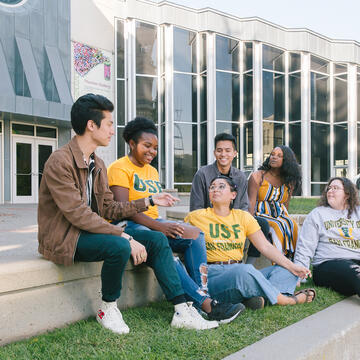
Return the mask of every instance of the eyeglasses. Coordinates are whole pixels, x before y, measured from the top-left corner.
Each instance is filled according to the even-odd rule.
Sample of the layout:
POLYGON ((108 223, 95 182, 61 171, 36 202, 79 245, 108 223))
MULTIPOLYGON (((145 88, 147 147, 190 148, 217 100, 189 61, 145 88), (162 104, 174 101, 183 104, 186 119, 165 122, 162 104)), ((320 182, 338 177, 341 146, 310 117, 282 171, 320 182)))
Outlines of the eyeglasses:
POLYGON ((217 190, 222 191, 226 188, 226 184, 219 184, 218 186, 214 185, 212 185, 209 187, 209 191, 212 192, 217 190))
POLYGON ((332 191, 337 192, 337 191, 344 190, 344 188, 337 186, 329 186, 326 188, 326 192, 328 192, 332 190, 332 191))

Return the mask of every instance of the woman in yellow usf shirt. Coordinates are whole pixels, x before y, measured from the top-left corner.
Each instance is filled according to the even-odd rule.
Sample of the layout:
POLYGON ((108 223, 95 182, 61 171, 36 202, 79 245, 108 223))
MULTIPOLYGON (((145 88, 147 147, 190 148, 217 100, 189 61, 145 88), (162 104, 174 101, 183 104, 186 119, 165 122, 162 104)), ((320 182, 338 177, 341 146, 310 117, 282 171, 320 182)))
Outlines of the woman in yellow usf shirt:
POLYGON ((252 308, 262 308, 266 298, 271 304, 286 305, 293 305, 313 301, 316 295, 314 289, 305 289, 294 293, 298 277, 305 278, 312 275, 306 267, 296 265, 285 257, 273 246, 267 241, 255 219, 247 212, 237 209, 232 209, 231 203, 236 196, 236 186, 231 179, 225 176, 219 176, 211 182, 209 190, 209 197, 213 207, 205 209, 196 210, 188 214, 185 221, 201 229, 205 235, 208 263, 208 287, 210 295, 221 301, 228 302, 242 302, 252 308), (258 270, 251 265, 242 263, 243 253, 246 237, 264 255, 277 265, 258 270))

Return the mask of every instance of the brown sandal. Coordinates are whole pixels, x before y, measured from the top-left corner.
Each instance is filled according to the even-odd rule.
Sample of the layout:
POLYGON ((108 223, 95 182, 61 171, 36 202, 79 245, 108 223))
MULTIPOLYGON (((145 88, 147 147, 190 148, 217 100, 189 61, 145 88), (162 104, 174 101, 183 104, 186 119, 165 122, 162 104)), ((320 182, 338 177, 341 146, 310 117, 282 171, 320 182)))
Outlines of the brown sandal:
POLYGON ((312 299, 309 303, 313 302, 315 300, 316 296, 316 290, 313 288, 305 288, 307 289, 303 289, 296 292, 294 294, 292 297, 295 301, 297 305, 298 304, 298 300, 297 295, 304 294, 306 295, 306 298, 304 303, 308 303, 308 298, 311 297, 312 297, 312 299))

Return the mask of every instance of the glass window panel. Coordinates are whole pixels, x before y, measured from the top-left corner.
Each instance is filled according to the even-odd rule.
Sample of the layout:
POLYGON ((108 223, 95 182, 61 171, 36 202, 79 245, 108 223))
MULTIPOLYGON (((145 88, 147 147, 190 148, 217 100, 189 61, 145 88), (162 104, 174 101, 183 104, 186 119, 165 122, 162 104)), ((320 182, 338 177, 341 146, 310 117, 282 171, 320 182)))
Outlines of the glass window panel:
POLYGON ((244 124, 244 140, 243 147, 244 153, 244 166, 252 167, 253 165, 253 122, 249 122, 244 124))
POLYGON ((116 38, 117 46, 117 78, 125 78, 124 71, 125 46, 124 35, 124 25, 123 21, 118 20, 117 23, 117 40, 116 38))
MULTIPOLYGON (((336 77, 335 80, 335 89, 334 104, 335 108, 334 115, 334 121, 337 122, 343 122, 347 121, 348 115, 348 110, 347 112, 348 104, 347 100, 348 96, 347 85, 347 80, 345 79, 336 77)), ((343 76, 347 77, 346 75, 343 76)))
POLYGON ((320 121, 329 122, 329 77, 319 74, 311 73, 311 119, 320 121))
POLYGON ((153 75, 157 74, 157 27, 153 25, 140 22, 136 22, 136 73, 140 74, 144 74, 153 75))
MULTIPOLYGON (((240 127, 238 123, 225 122, 221 122, 217 121, 216 124, 216 134, 222 133, 226 133, 230 134, 234 136, 236 140, 237 146, 236 150, 239 154, 240 134, 240 127)), ((233 166, 239 168, 240 166, 238 157, 235 157, 232 163, 233 166)))
POLYGON ((20 124, 13 123, 15 124, 12 124, 12 134, 34 136, 34 126, 30 125, 20 124))
POLYGON ((55 128, 42 127, 38 126, 36 128, 36 136, 41 137, 52 138, 56 138, 57 136, 57 132, 55 128))
POLYGON ((336 168, 335 171, 335 176, 338 177, 347 177, 347 168, 336 168))
POLYGON ((289 75, 289 121, 300 120, 301 118, 301 75, 300 73, 297 73, 289 75))
POLYGON ((117 125, 125 125, 125 111, 126 107, 125 94, 125 80, 117 80, 117 114, 116 112, 117 118, 117 125))
POLYGON ((239 42, 232 39, 217 35, 216 38, 216 69, 235 71, 239 71, 239 45, 238 47, 239 42))
POLYGON ((0 133, 2 133, 2 122, 0 122, 0 133))
POLYGON ((207 124, 206 122, 200 125, 200 158, 201 166, 207 165, 207 124))
POLYGON ((165 58, 167 50, 165 47, 165 26, 160 26, 161 38, 161 47, 160 64, 160 72, 162 75, 165 71, 165 58))
POLYGON ((136 115, 145 117, 152 120, 156 123, 158 122, 157 115, 157 79, 150 77, 144 77, 136 76, 136 115))
POLYGON ((32 196, 32 184, 31 186, 32 178, 32 162, 31 158, 32 154, 32 145, 25 143, 17 143, 16 146, 16 196, 32 196))
POLYGON ((197 122, 197 91, 196 76, 183 74, 174 74, 174 121, 185 122, 197 122))
POLYGON ((52 152, 52 146, 50 145, 43 145, 39 144, 38 147, 38 174, 39 172, 38 181, 38 186, 40 186, 40 185, 45 164, 52 152))
POLYGON ((238 121, 240 113, 240 82, 239 75, 219 72, 216 72, 216 118, 220 120, 238 121))
POLYGON ((190 182, 191 184, 194 175, 197 170, 197 125, 174 123, 174 178, 175 182, 190 182))
POLYGON ((200 76, 200 118, 201 122, 208 120, 207 119, 207 79, 206 74, 204 74, 200 76))
POLYGON ((311 56, 311 66, 310 64, 311 70, 322 72, 328 74, 329 74, 330 68, 330 63, 327 61, 312 55, 311 56))
POLYGON ((284 145, 285 143, 285 126, 282 124, 267 122, 263 122, 263 152, 264 160, 269 156, 273 148, 280 145, 284 145))
POLYGON ((263 71, 263 119, 269 120, 284 121, 285 113, 285 79, 284 75, 263 71))
POLYGON ((249 72, 244 74, 243 77, 243 81, 244 107, 244 119, 247 120, 253 120, 253 72, 251 71, 249 72))
POLYGON ((357 121, 360 122, 360 75, 357 75, 357 121))
POLYGON ((253 45, 251 42, 247 42, 245 43, 244 44, 244 48, 243 61, 244 71, 251 70, 253 67, 253 45))
POLYGON ((291 72, 301 70, 301 55, 297 53, 290 53, 290 60, 289 71, 291 72))
POLYGON ((163 76, 161 79, 162 84, 161 95, 161 123, 165 123, 166 115, 165 98, 165 79, 163 76))
POLYGON ((201 34, 200 49, 200 72, 202 72, 206 70, 207 66, 207 57, 206 34, 201 34))
POLYGON ((360 143, 359 145, 360 139, 360 123, 358 123, 357 126, 357 174, 359 174, 360 172, 360 143))
POLYGON ((335 64, 334 69, 334 73, 336 74, 343 73, 347 72, 347 65, 345 64, 335 64))
POLYGON ((166 141, 166 129, 165 125, 162 125, 160 129, 161 133, 161 142, 160 146, 161 152, 161 182, 165 184, 165 175, 166 157, 166 145, 165 147, 166 141))
POLYGON ((329 143, 330 129, 329 125, 325 124, 312 123, 311 126, 311 181, 318 182, 327 181, 330 175, 330 145, 329 143))
POLYGON ((119 158, 125 156, 125 142, 123 138, 124 127, 117 127, 117 158, 119 158))
POLYGON ((312 184, 311 187, 311 195, 314 196, 320 196, 322 193, 326 185, 327 184, 312 184))
POLYGON ((301 122, 297 122, 289 125, 289 146, 293 151, 299 164, 301 163, 301 122))
POLYGON ((266 69, 284 72, 284 51, 276 48, 271 47, 267 45, 263 45, 263 68, 266 69))
POLYGON ((347 148, 348 140, 348 128, 347 124, 342 124, 340 125, 335 125, 334 128, 334 141, 335 139, 334 148, 334 159, 335 163, 333 164, 336 166, 344 166, 348 164, 348 146, 347 148))
POLYGON ((186 30, 174 27, 174 40, 173 49, 174 69, 175 71, 190 72, 196 72, 196 33, 186 30))

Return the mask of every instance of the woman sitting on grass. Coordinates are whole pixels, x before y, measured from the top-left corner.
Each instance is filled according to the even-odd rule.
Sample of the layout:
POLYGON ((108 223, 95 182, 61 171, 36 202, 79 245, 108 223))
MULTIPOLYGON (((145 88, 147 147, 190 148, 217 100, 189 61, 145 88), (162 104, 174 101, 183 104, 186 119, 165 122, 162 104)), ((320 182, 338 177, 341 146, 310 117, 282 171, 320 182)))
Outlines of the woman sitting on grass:
MULTIPOLYGON (((175 259, 175 266, 180 278, 184 290, 190 299, 207 314, 209 320, 215 320, 223 323, 230 322, 245 308, 242 304, 228 303, 220 303, 210 297, 206 292, 206 284, 202 282, 200 268, 204 262, 206 268, 206 252, 204 236, 198 229, 187 224, 181 224, 159 218, 157 206, 152 203, 149 210, 135 215, 128 220, 125 232, 132 236, 134 232, 154 230, 163 233, 168 239, 170 245, 174 251, 184 253, 186 269, 178 258, 175 259)), ((130 201, 149 196, 162 192, 158 171, 150 164, 157 155, 158 140, 157 135, 157 129, 153 121, 141 117, 137 117, 126 125, 123 134, 124 140, 128 143, 130 150, 129 154, 113 162, 108 169, 108 179, 110 188, 116 201, 123 202, 130 201)))
POLYGON ((310 212, 304 222, 296 249, 294 262, 308 268, 311 261, 313 266, 314 281, 316 285, 330 288, 344 295, 348 296, 356 294, 360 297, 360 210, 358 194, 354 185, 349 179, 341 177, 335 177, 330 179, 320 199, 319 206, 310 212))
MULTIPOLYGON (((248 182, 249 212, 260 218, 267 220, 270 226, 270 232, 273 243, 285 256, 292 260, 298 236, 298 228, 297 223, 290 218, 288 214, 288 208, 291 196, 295 191, 301 187, 301 177, 300 168, 293 152, 288 146, 278 146, 273 149, 270 155, 257 170, 251 175, 248 182)), ((248 256, 257 257, 256 251, 254 252, 249 248, 248 256)))
POLYGON ((209 190, 209 197, 213 207, 205 209, 196 210, 188 214, 185 220, 205 233, 208 263, 208 287, 210 295, 224 302, 242 302, 250 308, 263 308, 265 298, 272 304, 285 305, 294 305, 313 301, 316 295, 315 289, 305 289, 294 293, 298 277, 303 278, 311 276, 311 272, 307 268, 295 264, 288 259, 278 250, 267 241, 257 222, 249 213, 238 209, 232 209, 232 200, 236 198, 237 191, 236 186, 231 179, 225 176, 219 176, 211 182, 209 190), (246 238, 265 256, 278 265, 271 266, 260 270, 255 269, 252 265, 242 263, 244 246, 246 238))

